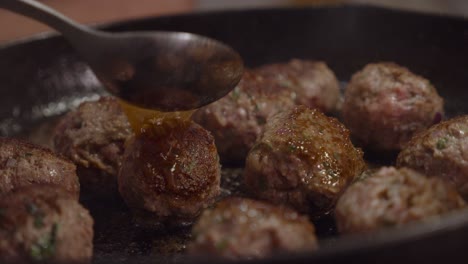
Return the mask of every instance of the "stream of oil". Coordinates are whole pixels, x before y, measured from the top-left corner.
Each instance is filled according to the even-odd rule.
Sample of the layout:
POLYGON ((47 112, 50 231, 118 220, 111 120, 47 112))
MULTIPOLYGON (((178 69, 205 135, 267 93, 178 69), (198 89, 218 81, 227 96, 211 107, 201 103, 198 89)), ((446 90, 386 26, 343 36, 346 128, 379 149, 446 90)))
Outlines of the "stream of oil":
POLYGON ((154 137, 163 135, 173 129, 177 129, 189 126, 191 121, 191 117, 195 110, 172 112, 164 112, 148 109, 141 108, 127 103, 121 100, 120 99, 120 104, 136 136, 144 135, 154 137))

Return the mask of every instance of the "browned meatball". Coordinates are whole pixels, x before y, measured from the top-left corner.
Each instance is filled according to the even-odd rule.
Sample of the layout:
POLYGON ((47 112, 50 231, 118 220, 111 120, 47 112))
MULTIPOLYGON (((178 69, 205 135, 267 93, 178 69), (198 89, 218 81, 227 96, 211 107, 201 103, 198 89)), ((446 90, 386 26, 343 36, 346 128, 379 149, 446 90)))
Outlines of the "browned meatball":
POLYGON ((451 119, 433 126, 427 130, 417 134, 399 154, 397 160, 397 166, 403 166, 412 168, 426 175, 440 177, 452 183, 456 186, 461 195, 468 200, 468 115, 451 119))
POLYGON ((190 222, 205 208, 213 203, 215 198, 220 192, 220 164, 213 138, 210 133, 197 124, 191 122, 186 126, 175 127, 167 133, 155 136, 143 134, 130 140, 125 153, 121 169, 118 178, 119 190, 126 203, 139 216, 139 220, 152 220, 163 223, 167 222, 174 223, 190 222))
POLYGON ((266 125, 265 132, 254 145, 247 158, 244 174, 246 187, 257 197, 278 204, 283 203, 291 206, 299 211, 317 216, 328 212, 333 208, 337 199, 342 192, 365 167, 362 150, 354 148, 349 138, 349 131, 334 118, 327 117, 318 110, 302 106, 298 106, 292 109, 278 114, 271 118, 266 125))
POLYGON ((124 141, 132 135, 130 125, 117 100, 111 97, 103 97, 99 101, 87 102, 82 103, 75 111, 71 111, 62 118, 56 128, 54 134, 54 143, 56 151, 71 159, 77 166, 77 171, 80 181, 82 187, 85 191, 94 193, 100 196, 108 196, 117 194, 117 173, 120 166, 121 160, 124 150, 124 141))
POLYGON ((235 259, 240 258, 259 258, 283 252, 315 251, 318 247, 314 225, 309 222, 307 218, 286 207, 274 206, 263 202, 240 198, 229 198, 218 203, 215 208, 204 211, 199 220, 194 226, 192 231, 194 239, 188 246, 189 254, 207 254, 235 259))
POLYGON ((226 96, 219 100, 197 111, 193 116, 194 121, 200 124, 214 135, 217 148, 222 161, 237 164, 244 163, 247 154, 257 138, 262 132, 267 119, 274 114, 284 109, 294 106, 295 93, 291 90, 285 89, 269 79, 266 79, 255 73, 246 71, 242 79, 235 89, 226 96))
POLYGON ((90 262, 93 250, 93 220, 86 209, 81 206, 71 194, 55 185, 36 185, 20 188, 1 197, 0 201, 0 262, 26 263, 36 261, 65 263, 90 262))
POLYGON ((269 79, 273 82, 296 93, 295 99, 297 104, 305 105, 310 107, 317 108, 325 112, 334 112, 336 109, 340 100, 340 92, 339 83, 335 75, 323 61, 315 61, 294 59, 286 63, 269 64, 258 68, 254 71, 259 74, 265 79, 269 79))
POLYGON ((407 168, 396 169, 392 167, 383 167, 369 177, 350 186, 340 198, 336 207, 335 213, 338 230, 342 233, 354 233, 367 232, 390 226, 399 226, 411 222, 425 219, 429 217, 438 215, 464 207, 465 203, 459 195, 454 187, 437 178, 429 178, 411 169, 407 168))
POLYGON ((218 101, 199 110, 194 116, 194 120, 203 126, 214 134, 218 150, 223 161, 236 164, 243 163, 249 150, 262 132, 267 119, 278 112, 298 104, 302 104, 330 112, 334 111, 339 101, 339 84, 334 74, 323 62, 294 59, 287 63, 270 64, 251 70, 246 70, 240 83, 230 94, 218 101))
POLYGON ((41 183, 49 183, 59 185, 70 193, 77 200, 80 192, 80 187, 75 166, 72 162, 62 157, 57 155, 48 149, 20 140, 8 138, 0 138, 0 194, 9 192, 19 187, 41 183))
POLYGON ((414 74, 407 69, 392 63, 369 64, 362 70, 354 74, 345 92, 342 114, 344 123, 350 130, 353 136, 368 148, 377 151, 389 152, 398 151, 408 142, 415 133, 423 130, 440 121, 443 114, 443 100, 429 81, 420 76, 414 74))

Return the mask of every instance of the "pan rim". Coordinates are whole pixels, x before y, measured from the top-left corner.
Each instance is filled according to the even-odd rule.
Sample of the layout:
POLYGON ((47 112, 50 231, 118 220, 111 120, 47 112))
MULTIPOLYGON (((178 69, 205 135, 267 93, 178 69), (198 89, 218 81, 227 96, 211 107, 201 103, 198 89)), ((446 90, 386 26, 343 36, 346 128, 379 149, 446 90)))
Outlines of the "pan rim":
MULTIPOLYGON (((363 9, 380 11, 395 12, 402 14, 423 16, 428 17, 434 17, 457 20, 467 22, 468 20, 468 15, 464 16, 455 14, 449 14, 441 12, 432 12, 424 10, 419 10, 401 9, 394 7, 390 7, 369 3, 336 3, 334 4, 306 5, 302 6, 275 6, 264 8, 251 8, 245 9, 241 8, 222 10, 224 9, 207 10, 203 10, 191 12, 186 12, 170 14, 158 16, 148 16, 137 18, 133 18, 101 23, 90 23, 86 25, 96 29, 107 30, 112 30, 119 27, 130 24, 135 24, 149 20, 178 19, 185 17, 220 15, 227 13, 231 14, 236 13, 259 12, 270 12, 274 11, 287 12, 295 12, 308 9, 310 10, 319 9, 363 9)), ((0 43, 0 50, 11 48, 18 46, 25 45, 32 42, 43 41, 49 41, 52 39, 63 39, 62 35, 53 30, 51 31, 41 32, 28 36, 0 43)))

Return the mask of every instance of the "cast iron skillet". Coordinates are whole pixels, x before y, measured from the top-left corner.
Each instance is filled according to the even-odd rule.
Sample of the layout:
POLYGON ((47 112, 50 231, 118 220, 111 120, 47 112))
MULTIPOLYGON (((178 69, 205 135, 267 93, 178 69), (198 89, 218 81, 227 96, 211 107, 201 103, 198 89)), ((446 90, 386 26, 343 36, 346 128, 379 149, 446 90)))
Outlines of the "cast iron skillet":
MULTIPOLYGON (((353 73, 363 67, 366 63, 378 61, 394 61, 431 80, 446 101, 446 109, 449 117, 468 112, 468 20, 463 19, 391 10, 365 6, 338 6, 315 8, 227 11, 154 18, 119 23, 104 27, 111 30, 171 30, 191 32, 209 36, 224 41, 239 51, 248 67, 296 58, 325 60, 342 81, 347 81, 353 73)), ((61 37, 42 37, 6 45, 0 48, 0 136, 24 136, 84 100, 94 98, 103 91, 95 77, 73 52, 61 37)), ((284 255, 253 263, 393 263, 400 261, 450 262, 468 258, 468 211, 465 210, 429 223, 410 225, 403 228, 378 232, 369 236, 330 237, 322 241, 322 248, 314 254, 284 255)), ((95 263, 114 263, 118 262, 143 263, 171 262, 175 260, 204 263, 206 259, 185 259, 177 254, 162 255, 155 250, 171 239, 181 242, 187 238, 180 230, 173 233, 151 233, 131 226, 126 209, 120 204, 95 205, 84 199, 84 203, 90 204, 96 221, 95 263), (99 214, 107 210, 112 213, 99 214), (153 235, 162 239, 152 239, 153 235)))

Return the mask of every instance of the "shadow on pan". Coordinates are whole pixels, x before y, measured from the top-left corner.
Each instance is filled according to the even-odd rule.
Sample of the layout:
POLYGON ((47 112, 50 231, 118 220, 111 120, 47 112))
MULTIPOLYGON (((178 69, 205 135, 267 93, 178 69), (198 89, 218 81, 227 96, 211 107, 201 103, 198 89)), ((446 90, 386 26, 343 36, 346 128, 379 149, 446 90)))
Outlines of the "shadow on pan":
MULTIPOLYGON (((468 20, 363 6, 337 6, 316 8, 225 11, 145 19, 108 25, 103 27, 112 31, 131 30, 167 30, 191 32, 209 36, 227 43, 240 52, 247 66, 256 66, 267 63, 285 61, 291 58, 317 59, 326 61, 341 81, 347 81, 351 75, 369 62, 384 61, 394 61, 431 80, 445 100, 448 115, 452 116, 468 112, 468 20)), ((61 37, 42 37, 6 45, 0 48, 0 136, 19 136, 28 134, 42 124, 76 106, 84 100, 92 99, 105 92, 93 74, 61 37)), ((286 255, 254 263, 350 263, 394 263, 398 261, 423 261, 428 262, 457 260, 468 257, 465 240, 468 235, 468 211, 462 211, 433 222, 380 232, 367 236, 336 238, 332 237, 323 241, 321 250, 313 254, 286 255)), ((96 246, 97 263, 127 262, 132 263, 158 263, 158 256, 151 253, 151 240, 147 248, 141 249, 138 243, 134 245, 123 243, 122 247, 145 253, 129 256, 126 251, 117 250, 110 245, 106 252, 105 235, 109 239, 118 240, 118 235, 112 236, 112 229, 102 233, 98 228, 96 238, 105 240, 96 246)), ((124 207, 115 204, 114 215, 101 216, 96 219, 97 225, 109 230, 107 224, 113 219, 125 218, 128 213, 124 207)), ((205 263, 206 259, 192 259, 185 261, 205 263)))

